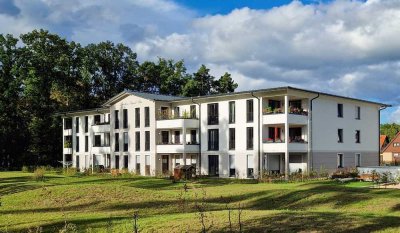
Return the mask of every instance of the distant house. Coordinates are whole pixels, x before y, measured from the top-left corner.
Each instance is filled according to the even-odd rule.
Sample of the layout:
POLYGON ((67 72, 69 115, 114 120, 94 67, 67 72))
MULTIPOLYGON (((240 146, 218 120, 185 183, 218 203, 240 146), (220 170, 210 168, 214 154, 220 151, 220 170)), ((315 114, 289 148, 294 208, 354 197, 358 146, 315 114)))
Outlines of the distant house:
MULTIPOLYGON (((398 132, 392 140, 385 146, 381 152, 382 164, 391 165, 396 165, 400 164, 400 132, 398 132)), ((381 135, 380 141, 382 147, 382 137, 381 135)))
POLYGON ((380 149, 382 154, 383 149, 386 147, 389 142, 389 139, 387 135, 380 135, 380 149))

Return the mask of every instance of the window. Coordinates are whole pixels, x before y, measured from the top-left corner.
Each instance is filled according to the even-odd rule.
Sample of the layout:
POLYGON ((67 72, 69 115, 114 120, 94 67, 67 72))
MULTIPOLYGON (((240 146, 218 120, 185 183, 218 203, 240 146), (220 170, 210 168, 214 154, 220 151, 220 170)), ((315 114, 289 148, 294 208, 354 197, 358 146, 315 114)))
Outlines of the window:
POLYGON ((124 167, 122 168, 127 169, 128 169, 129 160, 129 156, 128 155, 124 155, 124 167))
POLYGON ((136 155, 136 165, 135 170, 137 174, 140 174, 140 155, 136 155))
POLYGON ((149 107, 146 107, 144 108, 145 112, 145 127, 149 127, 150 125, 150 114, 149 107))
POLYGON ((195 119, 197 116, 196 110, 196 106, 195 105, 191 105, 190 108, 190 115, 192 119, 195 119))
POLYGON ((115 133, 115 151, 118 152, 119 150, 119 133, 115 133))
POLYGON ((235 163, 235 156, 233 155, 229 155, 229 175, 230 177, 234 177, 236 176, 235 163))
POLYGON ((338 129, 338 143, 343 143, 343 129, 338 129))
POLYGON ((361 110, 360 106, 356 106, 355 111, 355 119, 360 120, 361 118, 361 110))
POLYGON ((145 131, 145 151, 150 151, 150 131, 145 131))
POLYGON ((360 138, 361 134, 360 136, 360 130, 356 130, 355 133, 355 141, 356 143, 360 143, 360 138))
POLYGON ((254 102, 251 98, 250 100, 247 100, 246 103, 247 118, 247 122, 253 122, 254 120, 254 102))
POLYGON ((75 168, 76 167, 78 170, 80 167, 80 162, 79 155, 77 155, 75 160, 76 164, 75 168))
POLYGON ((94 125, 96 125, 100 124, 100 120, 101 121, 100 115, 95 115, 94 118, 94 125))
POLYGON ((150 175, 150 155, 145 155, 145 175, 148 175, 146 176, 150 175))
POLYGON ((343 154, 339 153, 338 155, 337 153, 338 159, 337 160, 338 164, 338 168, 343 168, 344 167, 343 160, 343 154))
POLYGON ((235 150, 235 128, 229 128, 229 150, 235 150))
POLYGON ((79 136, 76 136, 76 152, 79 152, 79 136))
POLYGON ((128 113, 127 109, 123 109, 123 128, 128 128, 128 113))
POLYGON ((218 129, 209 129, 208 132, 208 150, 212 151, 216 151, 219 150, 219 133, 218 129))
POLYGON ((360 153, 356 153, 355 156, 355 163, 356 167, 360 167, 361 165, 361 154, 360 153))
POLYGON ((179 118, 180 116, 180 108, 178 107, 174 107, 174 118, 179 118))
POLYGON ((94 135, 94 147, 100 147, 101 145, 101 135, 94 135))
POLYGON ((169 144, 169 132, 167 131, 161 131, 161 144, 169 144))
POLYGON ((114 111, 115 123, 115 129, 119 129, 119 111, 117 110, 114 111))
POLYGON ((110 146, 110 133, 104 133, 104 146, 110 146))
POLYGON ((138 128, 140 127, 140 108, 135 108, 135 127, 138 128))
POLYGON ((235 101, 230 101, 229 104, 229 123, 231 124, 235 123, 235 101))
POLYGON ((79 133, 79 117, 76 117, 76 121, 75 125, 76 129, 76 133, 79 133))
POLYGON ((254 176, 254 162, 253 155, 247 155, 247 177, 249 178, 253 178, 254 176))
POLYGON ((190 131, 191 135, 191 144, 197 144, 197 135, 196 137, 197 131, 196 130, 192 130, 190 131))
POLYGON ((85 116, 85 133, 89 132, 88 131, 88 116, 85 116))
POLYGON ((135 149, 136 151, 140 151, 140 132, 135 132, 135 149))
POLYGON ((72 118, 64 118, 64 129, 72 129, 72 118))
POLYGON ((400 147, 400 143, 393 143, 393 147, 400 147))
POLYGON ((217 125, 219 123, 218 118, 218 103, 214 103, 212 104, 208 104, 208 125, 217 125))
POLYGON ((124 144, 123 151, 128 151, 128 132, 124 132, 123 136, 124 144))
POLYGON ((85 136, 85 152, 88 152, 88 146, 89 148, 88 142, 88 138, 89 140, 88 136, 85 136))
POLYGON ((253 133, 254 135, 253 131, 253 127, 247 127, 247 150, 253 150, 253 133))
POLYGON ((174 131, 174 143, 176 144, 180 144, 180 131, 174 131))
POLYGON ((65 136, 64 139, 64 148, 72 148, 72 136, 65 136))
POLYGON ((339 104, 338 103, 337 108, 338 113, 337 114, 339 118, 343 118, 343 104, 339 104))
POLYGON ((119 155, 115 155, 115 168, 118 169, 119 169, 119 155))

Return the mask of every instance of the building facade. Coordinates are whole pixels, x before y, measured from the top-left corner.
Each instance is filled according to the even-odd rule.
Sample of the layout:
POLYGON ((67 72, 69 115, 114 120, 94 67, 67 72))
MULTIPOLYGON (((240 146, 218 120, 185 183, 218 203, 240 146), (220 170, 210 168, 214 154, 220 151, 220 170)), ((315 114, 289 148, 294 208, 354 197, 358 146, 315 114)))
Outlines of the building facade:
POLYGON ((221 177, 255 178, 264 172, 285 174, 323 169, 333 171, 340 167, 371 166, 379 165, 379 120, 380 110, 388 105, 378 103, 289 87, 267 89, 188 98, 124 91, 103 104, 102 108, 63 113, 63 161, 68 162, 78 169, 88 169, 99 164, 112 169, 125 169, 143 175, 170 175, 176 165, 194 165, 199 174, 221 177))

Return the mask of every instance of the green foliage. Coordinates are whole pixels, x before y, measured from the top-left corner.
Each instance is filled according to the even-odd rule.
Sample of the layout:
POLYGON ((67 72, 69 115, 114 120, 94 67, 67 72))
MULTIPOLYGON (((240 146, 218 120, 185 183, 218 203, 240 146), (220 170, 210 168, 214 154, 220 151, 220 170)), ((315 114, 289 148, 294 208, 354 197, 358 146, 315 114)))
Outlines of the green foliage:
POLYGON ((21 171, 26 173, 30 172, 30 170, 28 166, 22 166, 21 171))
POLYGON ((380 134, 383 135, 387 135, 389 138, 389 140, 392 140, 396 134, 400 131, 400 125, 395 123, 390 123, 392 124, 387 123, 385 124, 381 124, 380 127, 380 134))
POLYGON ((203 65, 193 74, 187 73, 184 62, 159 58, 157 62, 147 61, 140 64, 137 60, 137 55, 127 46, 119 43, 115 44, 109 41, 92 44, 83 47, 78 43, 60 37, 45 30, 34 30, 20 36, 20 40, 10 35, 0 35, 0 92, 2 96, 0 102, 0 168, 20 168, 22 164, 27 165, 57 165, 63 146, 70 147, 68 143, 62 146, 62 122, 56 113, 97 107, 113 96, 124 90, 130 90, 171 95, 192 96, 232 92, 238 87, 227 72, 219 80, 215 80, 207 67, 203 65))
POLYGON ((33 179, 37 181, 44 181, 45 175, 45 171, 46 171, 44 167, 40 167, 36 168, 33 175, 33 179))

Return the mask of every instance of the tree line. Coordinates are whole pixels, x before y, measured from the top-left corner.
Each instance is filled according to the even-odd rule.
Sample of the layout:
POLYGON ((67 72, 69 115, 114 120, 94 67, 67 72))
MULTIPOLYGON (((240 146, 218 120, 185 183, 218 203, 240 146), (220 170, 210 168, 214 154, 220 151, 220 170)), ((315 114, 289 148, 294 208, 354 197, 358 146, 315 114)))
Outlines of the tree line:
POLYGON ((400 130, 400 125, 395 123, 385 123, 380 125, 380 134, 383 135, 387 135, 390 141, 391 140, 392 140, 400 130))
POLYGON ((0 34, 0 169, 18 168, 23 165, 57 165, 57 160, 61 160, 62 150, 62 126, 61 119, 55 113, 97 107, 113 96, 124 90, 130 90, 160 94, 184 96, 196 96, 220 93, 234 92, 238 86, 232 79, 230 74, 226 73, 218 78, 211 75, 209 70, 205 65, 201 65, 195 73, 188 73, 183 60, 177 61, 161 58, 155 62, 151 61, 138 62, 136 53, 127 46, 121 43, 115 44, 109 41, 83 46, 73 41, 69 41, 45 30, 35 30, 17 37, 0 34))

